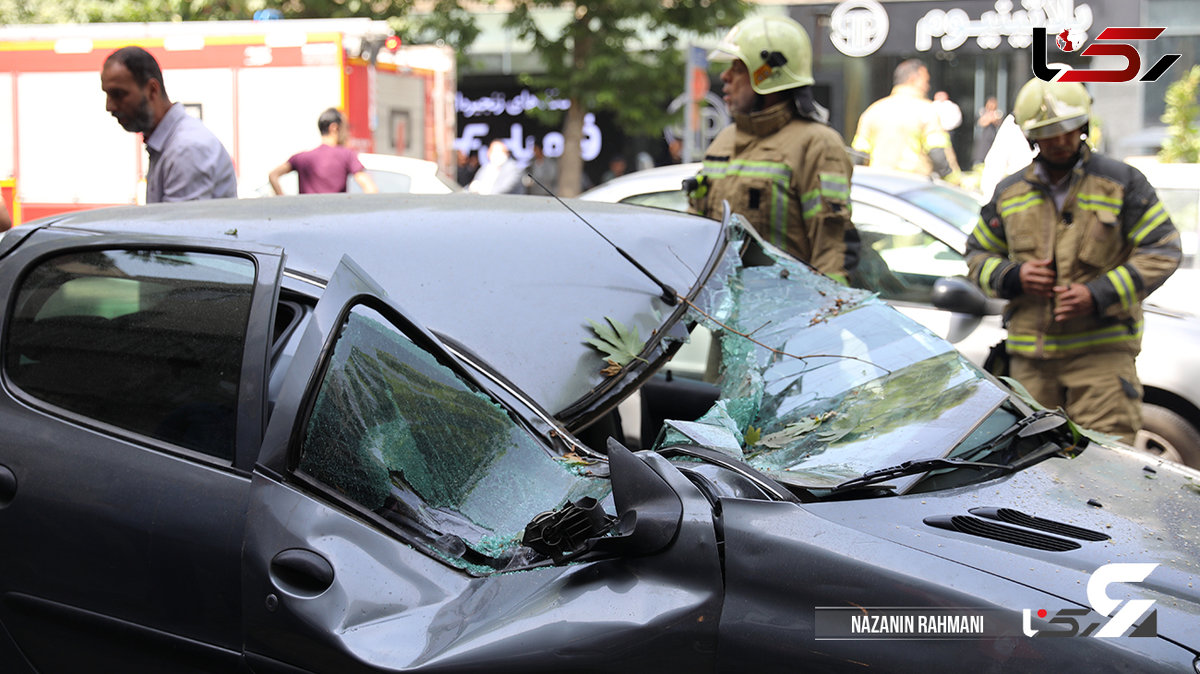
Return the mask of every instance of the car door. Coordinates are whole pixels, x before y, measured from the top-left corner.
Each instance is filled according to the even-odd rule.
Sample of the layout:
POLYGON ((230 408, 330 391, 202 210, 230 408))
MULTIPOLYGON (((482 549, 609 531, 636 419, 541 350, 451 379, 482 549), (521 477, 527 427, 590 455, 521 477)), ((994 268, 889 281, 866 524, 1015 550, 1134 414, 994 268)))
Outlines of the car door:
POLYGON ((407 320, 360 268, 345 258, 326 288, 296 352, 269 427, 252 489, 244 557, 246 660, 256 672, 509 671, 569 671, 623 668, 712 671, 722 590, 711 505, 674 469, 664 470, 666 482, 680 494, 680 529, 669 548, 555 567, 513 551, 523 528, 537 515, 584 496, 608 500, 607 464, 564 463, 518 416, 519 394, 486 388, 431 335, 407 320))
POLYGON ((266 353, 281 265, 280 250, 234 243, 147 236, 87 235, 43 229, 35 232, 0 263, 0 284, 7 296, 0 309, 3 327, 3 389, 0 393, 0 535, 5 550, 0 556, 0 624, 22 655, 0 647, 0 670, 161 672, 228 671, 240 656, 240 552, 252 461, 265 427, 263 391, 266 353))

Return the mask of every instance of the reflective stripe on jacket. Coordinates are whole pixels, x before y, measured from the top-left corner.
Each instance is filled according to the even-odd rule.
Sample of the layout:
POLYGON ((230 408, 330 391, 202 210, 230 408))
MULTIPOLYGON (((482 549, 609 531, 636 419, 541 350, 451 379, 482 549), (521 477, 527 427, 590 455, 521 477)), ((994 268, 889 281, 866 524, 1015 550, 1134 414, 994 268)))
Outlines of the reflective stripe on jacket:
POLYGON ((857 259, 857 237, 850 220, 850 183, 852 166, 841 136, 827 125, 797 117, 791 100, 748 115, 736 115, 734 124, 722 130, 708 148, 698 180, 701 187, 689 195, 691 212, 711 217, 721 218, 723 201, 728 201, 733 212, 743 215, 766 240, 830 276, 846 283, 849 269, 857 259))
POLYGON ((1033 165, 999 183, 992 201, 981 209, 981 217, 967 243, 967 258, 971 277, 988 295, 1010 299, 1006 314, 1008 351, 1028 357, 1051 358, 1090 352, 1121 350, 1138 353, 1143 330, 1141 301, 1171 275, 1181 260, 1179 235, 1145 175, 1131 166, 1091 152, 1085 144, 1082 159, 1071 172, 1069 189, 1061 214, 1033 165), (1060 322, 1053 320, 1053 299, 1021 294, 1018 274, 1021 262, 1053 258, 1058 284, 1085 283, 1094 298, 1095 314, 1060 322))

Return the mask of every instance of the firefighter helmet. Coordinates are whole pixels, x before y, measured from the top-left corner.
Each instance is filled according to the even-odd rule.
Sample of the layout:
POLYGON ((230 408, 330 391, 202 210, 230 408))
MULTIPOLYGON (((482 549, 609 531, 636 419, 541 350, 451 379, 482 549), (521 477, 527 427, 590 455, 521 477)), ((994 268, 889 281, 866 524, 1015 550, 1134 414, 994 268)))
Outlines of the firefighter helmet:
POLYGON ((1084 86, 1076 82, 1047 82, 1034 77, 1021 88, 1017 95, 1014 108, 1014 119, 1028 140, 1033 141, 1056 136, 1085 127, 1089 122, 1091 98, 1084 86))
POLYGON ((744 19, 734 26, 708 56, 711 61, 741 60, 749 70, 752 89, 760 95, 813 84, 811 40, 803 27, 792 19, 781 16, 759 16, 744 19))

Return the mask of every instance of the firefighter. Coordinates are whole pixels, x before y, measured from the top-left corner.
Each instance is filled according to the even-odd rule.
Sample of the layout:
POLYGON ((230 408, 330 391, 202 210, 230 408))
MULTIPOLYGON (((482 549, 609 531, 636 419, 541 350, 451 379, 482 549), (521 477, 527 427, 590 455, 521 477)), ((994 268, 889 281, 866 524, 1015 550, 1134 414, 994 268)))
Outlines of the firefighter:
POLYGON ((875 167, 927 175, 934 175, 953 183, 961 183, 961 173, 950 140, 948 129, 944 129, 939 117, 937 104, 926 97, 930 86, 930 73, 920 60, 910 59, 898 64, 893 74, 893 88, 890 95, 873 103, 860 116, 852 147, 868 156, 868 164, 875 167))
POLYGON ((827 124, 828 112, 812 99, 811 43, 803 27, 787 17, 751 17, 736 24, 708 57, 712 60, 730 63, 721 75, 724 97, 735 122, 720 132, 706 151, 700 174, 688 184, 691 212, 714 218, 722 218, 724 201, 751 223, 764 239, 844 284, 857 259, 858 236, 850 220, 849 192, 852 167, 842 137, 827 124))
POLYGON ((1089 125, 1091 98, 1081 83, 1044 82, 1036 77, 1022 87, 1015 102, 1014 119, 1037 154, 1030 165, 1000 182, 968 241, 967 258, 971 277, 988 295, 1009 299, 1005 317, 1010 372, 1043 407, 1062 407, 1076 423, 1132 441, 1141 424, 1141 386, 1134 368, 1143 330, 1141 301, 1171 275, 1181 259, 1180 236, 1144 174, 1126 164, 1095 153, 1084 143, 1089 125))

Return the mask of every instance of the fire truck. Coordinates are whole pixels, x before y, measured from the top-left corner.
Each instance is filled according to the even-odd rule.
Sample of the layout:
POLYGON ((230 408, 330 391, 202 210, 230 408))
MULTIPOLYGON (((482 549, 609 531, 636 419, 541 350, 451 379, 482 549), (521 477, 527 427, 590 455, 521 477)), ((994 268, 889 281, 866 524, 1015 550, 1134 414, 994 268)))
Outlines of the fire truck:
POLYGON ((230 152, 241 185, 265 184, 268 172, 295 153, 318 145, 317 117, 323 110, 336 106, 346 116, 351 146, 361 152, 402 155, 434 161, 447 176, 454 176, 454 156, 456 79, 454 53, 446 46, 400 45, 384 21, 365 19, 290 20, 120 24, 21 25, 0 28, 0 125, 0 189, 16 223, 58 213, 110 205, 143 203, 148 160, 140 134, 126 133, 106 110, 99 74, 106 56, 120 47, 137 44, 153 54, 161 66, 168 98, 204 121, 230 152))

